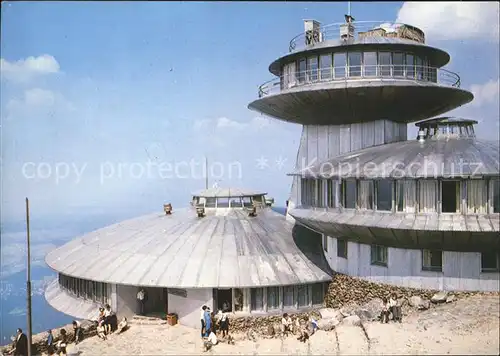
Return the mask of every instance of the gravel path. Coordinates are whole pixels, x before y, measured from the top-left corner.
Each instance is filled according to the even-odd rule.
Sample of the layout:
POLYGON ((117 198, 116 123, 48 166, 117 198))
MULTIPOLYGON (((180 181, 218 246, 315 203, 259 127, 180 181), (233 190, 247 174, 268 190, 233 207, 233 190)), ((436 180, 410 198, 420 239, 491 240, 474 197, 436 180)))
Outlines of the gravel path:
MULTIPOLYGON (((498 296, 474 296, 454 303, 436 307, 426 311, 413 314, 404 319, 402 324, 397 323, 381 324, 377 322, 364 323, 365 332, 359 327, 340 325, 333 331, 328 332, 320 331, 313 335, 308 343, 300 343, 293 336, 285 339, 260 339, 253 341, 240 339, 236 334, 236 345, 218 344, 207 354, 220 355, 322 355, 371 354, 375 355, 390 354, 499 354, 500 306, 498 296)), ((198 331, 178 325, 173 327, 165 325, 132 325, 130 329, 121 335, 112 335, 109 340, 103 341, 95 337, 85 340, 79 346, 69 345, 69 354, 94 355, 132 355, 201 354, 202 346, 198 331)))

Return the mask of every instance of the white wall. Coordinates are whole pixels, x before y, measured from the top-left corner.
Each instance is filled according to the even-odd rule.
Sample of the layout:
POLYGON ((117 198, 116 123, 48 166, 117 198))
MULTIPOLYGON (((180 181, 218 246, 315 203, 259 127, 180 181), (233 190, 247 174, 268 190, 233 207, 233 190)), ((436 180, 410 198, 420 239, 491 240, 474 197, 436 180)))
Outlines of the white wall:
POLYGON ((116 285, 116 305, 117 317, 120 319, 125 316, 125 317, 129 318, 138 312, 138 303, 136 298, 138 290, 138 287, 134 286, 120 285, 116 285))
POLYGON ((169 313, 174 313, 178 315, 179 323, 186 326, 196 328, 200 328, 200 314, 201 308, 204 304, 212 308, 213 300, 213 294, 212 289, 187 289, 187 296, 186 298, 170 294, 168 294, 168 305, 169 313))
POLYGON ((330 266, 334 271, 352 276, 359 277, 369 281, 407 287, 427 289, 434 289, 452 291, 498 291, 500 287, 500 273, 481 273, 481 254, 477 252, 458 252, 444 251, 442 272, 422 271, 422 251, 388 247, 388 267, 371 265, 371 249, 370 245, 353 242, 348 242, 348 259, 337 257, 337 238, 328 237, 328 252, 324 253, 330 266))

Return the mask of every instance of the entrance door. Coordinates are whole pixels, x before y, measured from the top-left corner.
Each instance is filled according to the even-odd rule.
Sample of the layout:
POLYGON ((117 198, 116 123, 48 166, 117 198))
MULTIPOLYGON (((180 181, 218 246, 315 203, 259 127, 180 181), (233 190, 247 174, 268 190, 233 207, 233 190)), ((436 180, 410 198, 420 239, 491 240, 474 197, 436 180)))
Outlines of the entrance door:
POLYGON ((232 289, 228 288, 229 289, 217 289, 216 294, 218 299, 214 300, 214 305, 218 306, 217 307, 217 310, 221 310, 224 312, 231 312, 232 310, 232 289))

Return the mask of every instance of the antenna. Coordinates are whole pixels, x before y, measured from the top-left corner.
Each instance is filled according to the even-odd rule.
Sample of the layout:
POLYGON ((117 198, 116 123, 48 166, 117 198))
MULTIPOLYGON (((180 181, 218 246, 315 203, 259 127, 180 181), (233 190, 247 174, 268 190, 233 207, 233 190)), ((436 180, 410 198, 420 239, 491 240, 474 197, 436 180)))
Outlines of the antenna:
POLYGON ((27 196, 25 200, 26 204, 26 220, 27 242, 27 279, 26 283, 27 313, 27 337, 28 341, 27 346, 27 355, 30 356, 32 355, 32 311, 31 288, 31 266, 30 243, 30 226, 29 205, 29 201, 27 196))
POLYGON ((206 155, 205 158, 205 189, 208 189, 209 185, 208 174, 208 160, 206 155))
POLYGON ((348 14, 347 12, 348 16, 351 16, 351 3, 352 2, 348 1, 348 14))

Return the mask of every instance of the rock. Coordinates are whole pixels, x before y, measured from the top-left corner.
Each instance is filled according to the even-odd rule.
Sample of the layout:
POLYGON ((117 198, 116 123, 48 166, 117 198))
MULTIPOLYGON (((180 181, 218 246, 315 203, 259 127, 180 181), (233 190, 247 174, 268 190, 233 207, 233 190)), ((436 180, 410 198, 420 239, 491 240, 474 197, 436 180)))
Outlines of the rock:
POLYGON ((320 319, 318 322, 318 327, 320 330, 329 331, 333 330, 340 322, 338 319, 334 318, 330 318, 326 319, 320 319))
POLYGON ((370 301, 354 311, 354 314, 358 316, 361 320, 365 320, 369 321, 376 320, 379 315, 380 315, 382 303, 382 299, 378 298, 375 298, 370 301))
POLYGON ((429 309, 430 305, 430 301, 422 298, 419 296, 413 296, 409 299, 409 303, 410 305, 418 310, 425 310, 429 309))
POLYGON ((339 321, 340 322, 345 317, 341 311, 340 310, 336 310, 332 308, 324 308, 319 310, 319 314, 321 315, 321 319, 335 319, 339 321))
POLYGON ((275 330, 274 326, 270 324, 269 326, 268 324, 268 336, 273 337, 275 336, 275 330))
POLYGON ((446 291, 442 291, 433 295, 431 299, 431 302, 437 304, 446 302, 447 296, 448 298, 448 294, 446 291))
POLYGON ((446 303, 450 303, 455 301, 455 296, 453 295, 449 295, 446 299, 446 303))
POLYGON ((351 315, 343 320, 342 323, 342 324, 346 325, 355 326, 361 326, 361 319, 356 315, 351 315))

